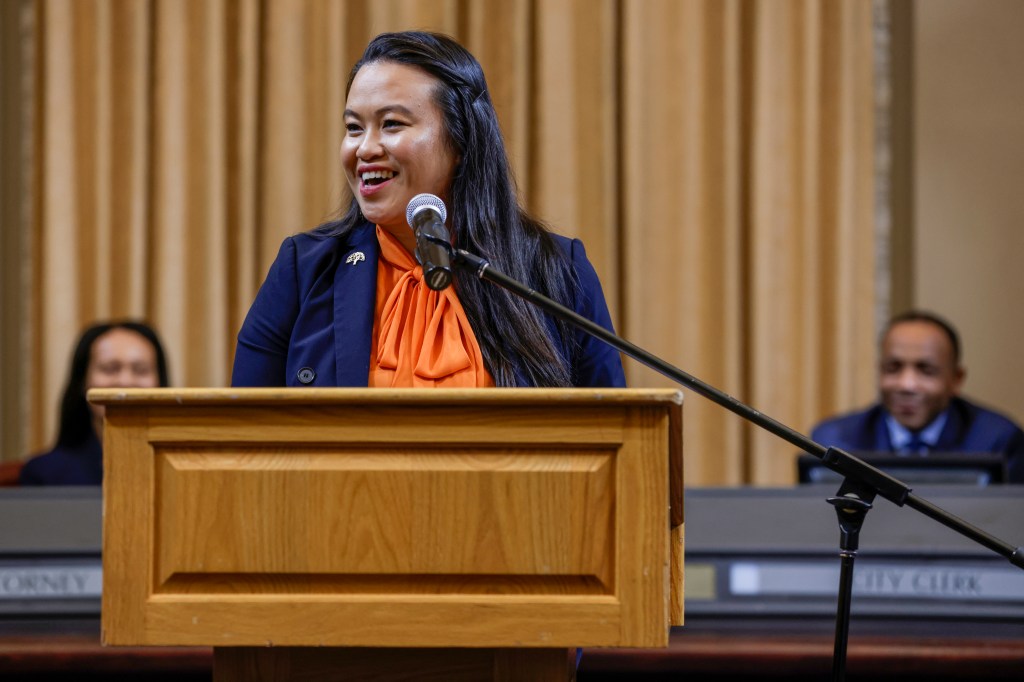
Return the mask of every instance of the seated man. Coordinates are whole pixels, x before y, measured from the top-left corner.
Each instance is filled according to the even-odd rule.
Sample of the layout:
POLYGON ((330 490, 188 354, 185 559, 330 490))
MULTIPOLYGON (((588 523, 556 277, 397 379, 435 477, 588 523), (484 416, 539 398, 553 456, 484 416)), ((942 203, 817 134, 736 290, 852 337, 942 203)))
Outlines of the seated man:
POLYGON ((864 410, 825 420, 813 429, 811 438, 822 445, 852 451, 889 451, 897 453, 923 455, 930 451, 955 452, 984 452, 1007 455, 1009 482, 1024 483, 1024 433, 1018 425, 1002 415, 958 396, 966 374, 960 363, 960 347, 958 335, 948 322, 931 313, 912 311, 893 317, 882 336, 879 381, 880 402, 864 410))

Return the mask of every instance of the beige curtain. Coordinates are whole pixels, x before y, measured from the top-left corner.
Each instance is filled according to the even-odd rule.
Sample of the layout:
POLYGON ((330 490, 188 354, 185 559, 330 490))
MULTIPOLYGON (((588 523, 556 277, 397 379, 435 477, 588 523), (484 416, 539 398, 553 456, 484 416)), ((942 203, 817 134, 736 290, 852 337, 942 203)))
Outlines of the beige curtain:
MULTIPOLYGON (((623 329, 632 339, 694 375, 803 433, 824 414, 869 400, 873 392, 874 272, 871 6, 866 2, 677 2, 624 3, 620 194, 623 208, 623 329)), ((795 448, 701 398, 690 398, 686 406, 686 471, 689 482, 783 484, 793 481, 795 448)), ((651 375, 646 369, 632 375, 645 384, 651 375)))
MULTIPOLYGON (((347 72, 369 38, 381 31, 424 27, 453 34, 479 57, 487 73, 526 204, 561 232, 583 238, 601 277, 620 332, 633 342, 803 432, 821 415, 870 399, 873 383, 872 69, 870 0, 832 2, 705 0, 24 0, 35 61, 31 75, 34 158, 24 172, 34 179, 24 348, 29 374, 24 441, 31 450, 50 442, 72 343, 81 327, 95 318, 135 316, 151 319, 167 343, 175 386, 222 386, 229 382, 235 334, 283 236, 312 227, 333 215, 345 196, 337 158, 347 72)), ((793 448, 701 398, 690 394, 685 407, 687 484, 787 483, 792 480, 793 448)), ((668 381, 627 360, 631 384, 668 386, 668 381)))

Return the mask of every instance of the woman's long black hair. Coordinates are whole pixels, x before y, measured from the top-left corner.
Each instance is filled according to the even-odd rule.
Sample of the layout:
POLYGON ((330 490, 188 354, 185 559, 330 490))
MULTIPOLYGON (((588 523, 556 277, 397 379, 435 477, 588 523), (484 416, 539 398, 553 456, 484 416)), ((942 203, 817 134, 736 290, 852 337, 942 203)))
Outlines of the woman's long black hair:
MULTIPOLYGON (((575 285, 568 261, 542 223, 530 215, 520 206, 501 131, 481 66, 468 51, 448 36, 425 32, 383 33, 372 40, 350 73, 348 89, 361 66, 376 62, 392 62, 421 68, 439 81, 434 97, 443 114, 447 141, 459 159, 448 196, 448 213, 456 247, 487 258, 499 271, 568 306, 575 285)), ((455 271, 455 286, 482 352, 487 367, 497 386, 516 386, 522 380, 527 386, 571 386, 571 358, 562 357, 543 315, 533 305, 465 271, 455 271)), ((319 227, 313 233, 344 235, 363 222, 355 196, 340 221, 319 227)), ((567 324, 559 321, 555 327, 562 347, 570 354, 576 353, 567 324)))
POLYGON ((126 321, 99 322, 87 328, 80 337, 72 357, 68 381, 62 397, 59 429, 57 441, 58 445, 66 447, 79 447, 94 435, 92 416, 86 397, 85 383, 92 352, 93 345, 99 337, 114 329, 125 329, 138 333, 154 347, 160 387, 169 386, 166 358, 158 336, 152 328, 140 322, 126 321))

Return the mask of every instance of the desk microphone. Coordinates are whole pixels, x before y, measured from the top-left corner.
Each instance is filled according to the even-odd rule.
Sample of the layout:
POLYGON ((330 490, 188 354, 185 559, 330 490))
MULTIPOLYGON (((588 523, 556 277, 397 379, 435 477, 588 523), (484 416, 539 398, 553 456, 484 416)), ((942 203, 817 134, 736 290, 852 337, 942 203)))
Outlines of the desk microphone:
POLYGON ((438 291, 446 288, 450 285, 452 277, 451 260, 451 246, 445 224, 447 213, 446 208, 442 200, 436 196, 428 193, 423 193, 416 196, 409 202, 406 212, 407 222, 414 232, 416 237, 415 258, 422 267, 426 284, 430 289, 438 291))

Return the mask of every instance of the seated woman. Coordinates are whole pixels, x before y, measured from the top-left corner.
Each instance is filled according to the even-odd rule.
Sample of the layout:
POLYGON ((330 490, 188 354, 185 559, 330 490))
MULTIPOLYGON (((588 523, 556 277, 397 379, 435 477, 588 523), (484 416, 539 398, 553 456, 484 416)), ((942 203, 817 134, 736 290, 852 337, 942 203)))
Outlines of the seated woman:
POLYGON ((97 323, 84 331, 73 354, 69 378, 62 399, 58 438, 54 448, 29 460, 21 470, 19 481, 20 485, 101 485, 103 477, 102 447, 103 407, 86 402, 86 392, 92 388, 121 387, 146 388, 169 386, 165 354, 155 331, 145 324, 129 321, 97 323))

